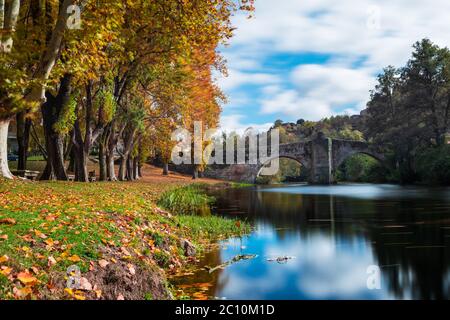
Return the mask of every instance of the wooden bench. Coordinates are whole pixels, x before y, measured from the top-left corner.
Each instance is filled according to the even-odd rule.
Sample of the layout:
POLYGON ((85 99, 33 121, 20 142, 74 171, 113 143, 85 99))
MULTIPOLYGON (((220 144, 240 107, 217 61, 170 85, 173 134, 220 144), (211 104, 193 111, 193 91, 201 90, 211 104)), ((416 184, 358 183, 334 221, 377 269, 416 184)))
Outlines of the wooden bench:
MULTIPOLYGON (((96 180, 96 172, 94 171, 92 171, 88 173, 88 178, 90 182, 95 182, 96 180)), ((68 177, 68 181, 73 181, 71 182, 75 181, 75 174, 69 174, 67 175, 68 177)))
POLYGON ((13 172, 14 175, 28 179, 34 181, 36 180, 40 173, 39 171, 23 170, 18 170, 13 172))

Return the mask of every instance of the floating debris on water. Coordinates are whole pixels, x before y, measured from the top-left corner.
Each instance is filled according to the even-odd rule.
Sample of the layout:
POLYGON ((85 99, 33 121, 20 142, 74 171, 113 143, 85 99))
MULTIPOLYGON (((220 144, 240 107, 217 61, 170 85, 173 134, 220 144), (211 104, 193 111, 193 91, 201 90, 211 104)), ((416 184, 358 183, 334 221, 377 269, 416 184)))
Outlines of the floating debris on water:
POLYGON ((212 273, 220 269, 223 269, 230 265, 238 262, 242 260, 250 260, 255 258, 258 257, 257 255, 253 254, 248 254, 244 255, 237 255, 230 260, 227 261, 215 267, 205 266, 204 269, 205 269, 210 273, 212 273))
POLYGON ((295 259, 295 257, 289 256, 281 256, 283 257, 271 258, 267 259, 267 261, 272 262, 276 262, 280 264, 282 264, 286 263, 290 260, 295 259))

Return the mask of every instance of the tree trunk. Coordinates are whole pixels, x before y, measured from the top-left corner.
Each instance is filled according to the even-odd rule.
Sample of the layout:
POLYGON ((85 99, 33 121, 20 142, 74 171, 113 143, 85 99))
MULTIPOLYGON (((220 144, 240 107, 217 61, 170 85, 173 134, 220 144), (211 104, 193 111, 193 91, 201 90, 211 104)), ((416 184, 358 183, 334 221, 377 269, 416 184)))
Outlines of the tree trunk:
POLYGON ((70 152, 69 159, 69 164, 67 170, 68 172, 75 173, 75 147, 74 149, 72 145, 72 148, 70 152))
POLYGON ((101 142, 100 140, 98 147, 99 147, 99 153, 98 157, 99 161, 99 168, 100 172, 99 179, 101 181, 106 181, 107 179, 107 167, 105 153, 105 146, 104 141, 102 136, 101 142))
POLYGON ((131 154, 134 146, 134 141, 136 130, 136 128, 130 128, 124 132, 123 143, 123 151, 120 164, 119 171, 119 181, 123 181, 127 179, 131 181, 133 177, 132 172, 131 154))
POLYGON ((75 158, 75 180, 81 182, 89 182, 89 179, 87 167, 87 154, 85 153, 83 148, 79 149, 81 150, 77 150, 75 158))
POLYGON ((124 154, 123 156, 120 157, 120 162, 118 176, 118 180, 121 181, 125 181, 126 179, 126 166, 127 156, 126 158, 124 154))
POLYGON ((106 151, 107 173, 109 181, 117 181, 118 179, 115 173, 115 162, 114 157, 117 144, 118 144, 119 138, 122 134, 126 126, 122 126, 116 133, 115 130, 116 124, 114 119, 106 126, 105 130, 108 131, 108 139, 106 139, 106 151))
POLYGON ((76 150, 75 157, 76 170, 75 177, 76 180, 82 182, 88 182, 89 180, 87 165, 91 149, 94 144, 101 135, 104 128, 104 124, 101 119, 101 105, 98 114, 98 121, 94 122, 94 113, 95 113, 93 104, 94 96, 93 92, 94 82, 90 79, 86 85, 86 97, 83 110, 84 112, 84 138, 83 136, 82 127, 80 123, 82 118, 80 114, 80 108, 78 111, 78 117, 75 121, 74 126, 74 134, 72 138, 73 146, 76 150))
POLYGON ((84 142, 82 136, 79 120, 77 119, 74 125, 74 135, 73 137, 74 143, 73 147, 74 151, 75 175, 75 180, 81 182, 88 182, 87 161, 88 154, 86 152, 84 142))
POLYGON ((107 173, 108 181, 117 181, 117 177, 115 173, 115 169, 114 158, 113 152, 109 152, 108 150, 106 157, 107 173))
POLYGON ((134 180, 138 180, 140 179, 139 172, 139 158, 138 156, 133 159, 133 178, 134 180))
POLYGON ((17 135, 16 133, 18 145, 18 163, 17 170, 26 170, 26 164, 27 160, 29 143, 31 124, 31 120, 25 117, 26 113, 25 112, 21 112, 16 115, 17 135))
POLYGON ((9 169, 8 162, 8 155, 7 144, 8 132, 10 121, 10 119, 3 119, 5 120, 0 120, 0 177, 11 179, 13 178, 13 176, 9 169))
POLYGON ((41 176, 40 180, 61 180, 65 181, 68 180, 64 165, 63 144, 62 138, 58 134, 54 134, 50 132, 47 128, 45 131, 45 135, 47 154, 47 162, 45 170, 41 176))
POLYGON ((54 126, 59 119, 60 114, 65 105, 69 102, 71 90, 71 75, 66 74, 62 79, 58 94, 56 97, 47 92, 47 101, 42 105, 41 109, 44 126, 44 131, 47 154, 47 161, 46 168, 41 176, 41 180, 68 180, 68 179, 64 164, 64 139, 59 133, 54 130, 54 126))
POLYGON ((168 176, 169 174, 169 167, 167 162, 166 162, 164 163, 163 164, 163 175, 168 176))
POLYGON ((74 143, 73 147, 74 151, 75 175, 75 180, 81 182, 88 182, 87 161, 87 153, 86 153, 83 139, 79 122, 79 119, 76 119, 74 126, 74 132, 73 139, 74 143))
POLYGON ((134 180, 133 167, 133 159, 130 157, 132 156, 128 156, 126 163, 126 178, 128 181, 132 181, 134 180))
POLYGON ((143 177, 142 170, 142 164, 140 160, 138 163, 138 174, 139 178, 142 178, 143 177))
POLYGON ((197 165, 193 165, 193 172, 192 179, 194 179, 194 180, 198 179, 199 170, 198 169, 197 165))

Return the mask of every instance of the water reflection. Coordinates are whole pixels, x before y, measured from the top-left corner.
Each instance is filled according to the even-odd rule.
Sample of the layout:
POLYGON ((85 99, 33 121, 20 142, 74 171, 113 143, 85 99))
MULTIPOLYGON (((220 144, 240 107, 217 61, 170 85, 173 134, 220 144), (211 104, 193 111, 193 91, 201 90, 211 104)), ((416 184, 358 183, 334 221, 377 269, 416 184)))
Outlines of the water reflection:
POLYGON ((222 243, 220 249, 210 253, 205 259, 210 259, 203 264, 216 265, 231 258, 237 254, 259 254, 257 259, 240 262, 212 275, 203 270, 182 281, 195 282, 207 275, 212 285, 208 290, 210 297, 225 297, 231 299, 448 299, 450 280, 450 199, 448 189, 431 189, 382 185, 347 185, 328 187, 298 186, 252 189, 234 189, 221 191, 217 194, 218 202, 216 211, 220 214, 250 219, 256 226, 256 232, 241 239, 231 239, 222 243), (371 264, 380 266, 382 274, 380 290, 368 290, 367 285, 367 269, 371 264), (285 265, 267 261, 280 256, 294 256, 285 265))

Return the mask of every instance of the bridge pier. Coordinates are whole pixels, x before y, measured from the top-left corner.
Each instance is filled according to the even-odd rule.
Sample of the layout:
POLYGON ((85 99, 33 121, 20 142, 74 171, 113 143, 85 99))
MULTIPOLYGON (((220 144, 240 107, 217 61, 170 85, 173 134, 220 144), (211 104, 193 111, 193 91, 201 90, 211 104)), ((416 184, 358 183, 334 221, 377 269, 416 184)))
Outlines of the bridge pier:
POLYGON ((310 170, 309 183, 312 184, 326 185, 330 185, 335 183, 334 171, 333 164, 334 166, 333 155, 333 140, 320 135, 316 140, 312 141, 310 145, 311 149, 311 160, 309 170, 310 170))

